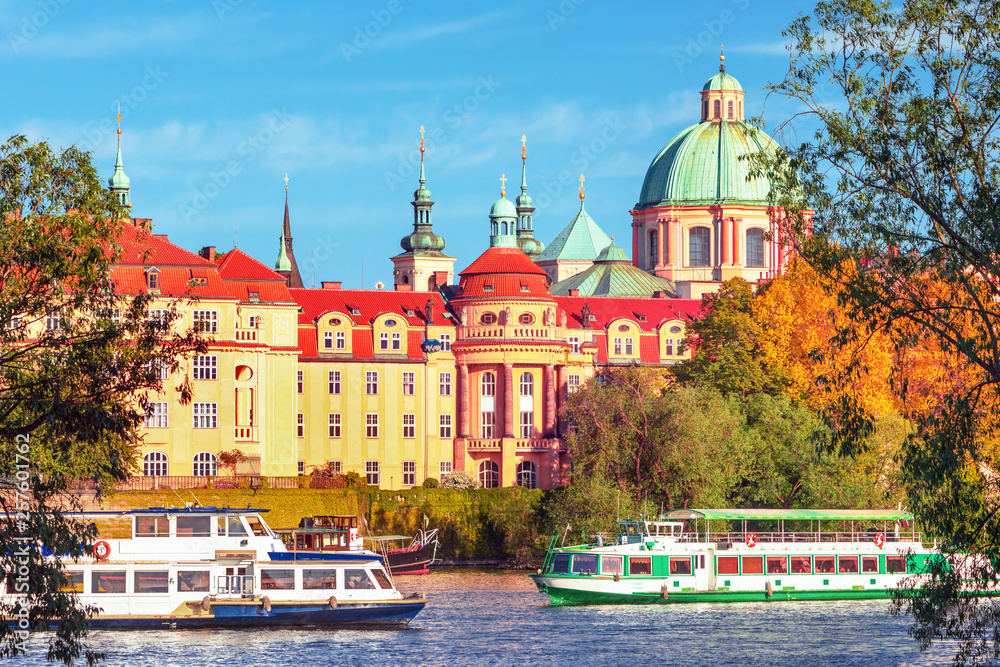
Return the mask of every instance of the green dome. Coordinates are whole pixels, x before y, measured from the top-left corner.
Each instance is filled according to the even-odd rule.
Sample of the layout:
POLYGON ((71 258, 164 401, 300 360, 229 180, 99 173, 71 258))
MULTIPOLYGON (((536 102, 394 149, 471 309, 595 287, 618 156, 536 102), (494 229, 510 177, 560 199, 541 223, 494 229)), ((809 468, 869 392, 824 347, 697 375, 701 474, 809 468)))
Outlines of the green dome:
POLYGON ((721 70, 719 73, 709 79, 703 87, 702 91, 744 91, 736 78, 721 70))
POLYGON ((517 247, 530 259, 534 260, 544 251, 544 245, 530 234, 530 229, 524 233, 518 233, 517 240, 517 247))
POLYGON ((430 202, 432 198, 431 195, 431 191, 422 185, 421 187, 414 192, 414 202, 430 202))
POLYGON ((504 197, 502 197, 494 202, 489 213, 490 218, 508 218, 517 219, 517 214, 516 209, 513 203, 508 200, 504 197))
POLYGON ((525 193, 523 193, 516 198, 516 204, 518 208, 529 208, 533 207, 533 200, 531 196, 525 193))
POLYGON ((400 245, 406 253, 424 254, 430 252, 439 252, 445 248, 445 240, 440 236, 431 231, 431 225, 427 224, 421 224, 416 226, 415 231, 400 240, 400 245))
POLYGON ((765 178, 748 179, 751 166, 742 156, 777 149, 777 144, 764 133, 738 120, 703 121, 682 131, 655 157, 647 171, 636 208, 643 208, 664 204, 697 204, 744 203, 754 205, 766 205, 771 183, 765 178))
POLYGON ((607 247, 603 249, 594 262, 622 262, 631 263, 629 259, 622 249, 612 242, 607 247))

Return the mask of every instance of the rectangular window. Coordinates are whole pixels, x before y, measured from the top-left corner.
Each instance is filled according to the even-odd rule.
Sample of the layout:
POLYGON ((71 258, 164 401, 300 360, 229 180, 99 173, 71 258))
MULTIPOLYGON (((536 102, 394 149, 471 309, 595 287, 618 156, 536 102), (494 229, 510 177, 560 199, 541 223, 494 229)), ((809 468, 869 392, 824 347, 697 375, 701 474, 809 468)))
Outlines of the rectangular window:
POLYGON ((665 338, 665 356, 673 356, 674 352, 674 338, 665 338))
POLYGON ((598 555, 590 554, 580 554, 578 553, 574 555, 572 566, 572 572, 579 574, 593 574, 597 572, 598 560, 598 555))
POLYGON ((739 574, 739 558, 731 556, 721 556, 717 558, 717 570, 718 574, 730 574, 734 575, 739 574))
POLYGON ((210 589, 210 572, 206 570, 204 571, 177 571, 177 580, 178 592, 208 592, 210 589))
POLYGON ((92 572, 92 583, 91 592, 95 594, 126 594, 126 571, 114 571, 96 570, 92 572))
POLYGON ((324 334, 324 338, 323 349, 333 349, 334 343, 334 332, 326 331, 324 334))
POLYGON ((767 557, 766 561, 768 574, 788 574, 788 565, 787 558, 783 557, 767 557))
POLYGON ((402 414, 402 437, 410 439, 415 438, 415 414, 402 414))
POLYGON ((397 332, 392 332, 392 350, 397 351, 401 350, 401 333, 397 332))
POLYGON ((297 438, 304 438, 304 413, 297 413, 297 438))
POLYGON ((414 395, 415 391, 415 372, 402 372, 402 395, 414 395))
POLYGON ((906 561, 904 556, 886 556, 886 571, 891 574, 896 573, 907 573, 906 565, 906 561))
POLYGON ((439 438, 452 438, 452 415, 448 414, 439 415, 439 438))
POLYGON ((763 559, 759 556, 744 556, 742 559, 742 574, 763 574, 763 559))
POLYGON ((619 574, 619 575, 623 573, 623 557, 619 556, 610 556, 605 555, 601 556, 600 569, 601 574, 610 575, 619 574))
POLYGON ((577 336, 571 336, 567 339, 571 347, 571 354, 580 354, 580 338, 577 336))
POLYGON ((389 348, 389 332, 380 332, 380 340, 379 349, 386 352, 389 348))
POLYGON ((791 572, 795 574, 808 574, 812 573, 812 568, 811 557, 807 556, 790 556, 791 566, 791 572))
POLYGON ((62 331, 62 324, 61 313, 55 312, 46 316, 45 323, 46 329, 49 331, 62 331))
POLYGON ((438 338, 441 344, 441 350, 446 352, 451 350, 451 334, 444 333, 446 334, 440 334, 438 338))
POLYGON ((573 394, 580 390, 581 378, 580 374, 569 374, 567 377, 567 394, 573 394))
POLYGON ((444 476, 452 472, 452 461, 441 461, 439 464, 439 476, 443 477, 444 476))
POLYGON ((328 467, 336 474, 342 474, 342 462, 338 460, 339 461, 328 461, 328 467))
POLYGON ((137 516, 135 523, 135 537, 169 537, 169 519, 165 516, 137 516))
POLYGON ((248 328, 252 329, 256 329, 260 327, 261 319, 261 315, 251 315, 248 319, 248 328))
POLYGON ((858 573, 858 556, 838 556, 838 573, 858 573))
POLYGON ((378 395, 378 371, 366 371, 366 393, 369 395, 378 395))
POLYGON ((520 412, 520 437, 523 439, 529 439, 534 436, 533 419, 533 412, 529 411, 520 412))
POLYGON ((624 340, 624 355, 634 355, 633 339, 632 337, 626 337, 624 340))
POLYGON ((156 358, 149 361, 145 366, 146 369, 155 379, 160 380, 168 379, 170 374, 170 365, 163 359, 156 358))
POLYGON ((622 355, 622 337, 614 337, 614 355, 622 355))
POLYGON ((305 462, 301 460, 297 462, 297 470, 298 476, 304 476, 305 472, 305 462))
POLYGON ((329 438, 341 438, 341 413, 329 413, 328 417, 329 425, 329 438))
POLYGON ((439 395, 444 396, 450 396, 452 392, 452 376, 451 372, 441 372, 439 375, 439 395))
POLYGON ((217 355, 198 355, 194 357, 193 368, 193 376, 195 380, 218 380, 217 355))
POLYGON ((366 474, 367 484, 370 486, 380 486, 380 470, 379 461, 366 461, 366 474))
POLYGON ((834 556, 830 556, 816 556, 814 559, 816 573, 834 573, 834 556))
POLYGON ((195 310, 193 313, 193 326, 196 331, 206 333, 218 333, 218 312, 214 310, 195 310))
POLYGON ((297 370, 297 394, 304 394, 304 370, 297 370))
POLYGON ((341 392, 341 371, 328 371, 328 388, 329 394, 339 395, 341 392))
POLYGON ((415 486, 415 476, 416 466, 415 461, 403 461, 403 486, 415 486))
POLYGON ((338 331, 336 334, 336 349, 341 350, 346 349, 346 332, 338 331))
POLYGON ((378 438, 378 429, 379 431, 378 419, 379 415, 376 413, 366 413, 366 438, 378 438))
POLYGON ((218 418, 217 403, 193 403, 193 428, 218 428, 218 418))
POLYGON ((862 556, 861 560, 863 573, 879 573, 878 556, 862 556))
POLYGON ((266 590, 294 590, 294 569, 260 569, 260 581, 261 589, 266 590))
POLYGON ((669 571, 671 575, 688 575, 692 574, 691 558, 687 557, 670 557, 669 562, 669 571))
POLYGON ((643 557, 636 557, 634 556, 629 558, 629 571, 630 575, 651 575, 651 557, 647 556, 643 557))
POLYGON ((169 428, 168 411, 168 402, 150 402, 146 404, 144 422, 144 427, 149 428, 169 428))
POLYGON ((311 569, 303 570, 303 589, 310 590, 333 590, 337 588, 337 569, 330 568, 324 569, 311 569))
POLYGON ((166 330, 169 316, 169 311, 165 309, 147 309, 144 320, 148 327, 152 329, 162 330, 166 330))
POLYGON ((494 436, 495 422, 495 412, 483 412, 481 415, 481 437, 487 439, 492 439, 494 436))

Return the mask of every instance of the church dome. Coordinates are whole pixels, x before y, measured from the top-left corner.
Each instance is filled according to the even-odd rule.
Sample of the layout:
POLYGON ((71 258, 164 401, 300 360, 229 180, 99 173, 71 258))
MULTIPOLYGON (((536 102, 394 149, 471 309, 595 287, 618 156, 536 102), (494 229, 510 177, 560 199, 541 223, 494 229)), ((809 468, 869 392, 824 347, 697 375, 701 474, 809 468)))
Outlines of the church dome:
POLYGON ((737 79, 723 71, 720 72, 707 80, 701 91, 744 91, 737 79))
POLYGON ((425 253, 428 252, 439 252, 443 250, 446 244, 444 238, 431 231, 431 225, 427 224, 416 225, 415 231, 400 240, 400 245, 405 252, 425 253))
POLYGON ((517 219, 517 212, 514 204, 503 196, 492 204, 489 216, 491 219, 498 218, 506 218, 517 219))

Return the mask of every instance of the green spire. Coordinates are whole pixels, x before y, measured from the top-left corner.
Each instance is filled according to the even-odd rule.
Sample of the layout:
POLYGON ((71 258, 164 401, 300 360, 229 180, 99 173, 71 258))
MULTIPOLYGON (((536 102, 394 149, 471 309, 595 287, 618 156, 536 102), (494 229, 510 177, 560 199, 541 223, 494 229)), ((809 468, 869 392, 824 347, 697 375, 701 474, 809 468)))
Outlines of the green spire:
POLYGON ((131 209, 130 192, 130 180, 127 176, 124 171, 121 147, 120 106, 117 117, 119 127, 117 129, 118 141, 117 154, 114 172, 109 181, 109 189, 118 199, 120 204, 125 207, 131 209))
POLYGON ((532 261, 544 250, 544 245, 539 241, 533 238, 533 228, 532 215, 534 210, 532 197, 527 193, 526 172, 526 135, 522 135, 522 169, 521 194, 516 198, 517 218, 517 245, 532 261))

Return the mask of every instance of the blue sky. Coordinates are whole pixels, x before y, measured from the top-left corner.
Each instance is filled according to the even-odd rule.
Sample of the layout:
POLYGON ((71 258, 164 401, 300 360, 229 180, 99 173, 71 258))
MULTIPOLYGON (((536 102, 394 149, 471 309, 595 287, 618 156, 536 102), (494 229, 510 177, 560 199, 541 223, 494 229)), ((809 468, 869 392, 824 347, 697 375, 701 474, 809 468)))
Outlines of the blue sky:
MULTIPOLYGON (((789 64, 782 29, 810 4, 753 0, 689 3, 560 0, 495 4, 400 1, 274 3, 232 0, 89 3, 81 0, 0 1, 0 60, 8 99, 0 108, 1 139, 19 133, 63 147, 75 144, 91 150, 100 173, 111 176, 115 153, 115 109, 121 103, 125 170, 131 180, 134 216, 154 218, 154 231, 193 251, 207 244, 229 250, 238 227, 237 247, 272 266, 277 254, 287 172, 295 252, 305 281, 342 280, 345 288, 360 288, 363 260, 365 288, 392 283, 390 256, 400 253, 399 239, 411 230, 420 125, 428 132, 426 172, 434 200, 433 228, 447 240, 446 253, 457 256, 456 274, 488 247, 488 210, 499 194, 500 174, 507 174, 509 200, 519 191, 521 134, 527 134, 529 191, 535 199, 535 237, 547 244, 578 211, 579 173, 586 174, 587 212, 630 254, 630 216, 651 159, 676 133, 698 120, 700 87, 718 68, 719 43, 725 44, 727 71, 743 83, 748 115, 765 112, 764 84, 781 79, 789 64)), ((772 96, 765 105, 770 126, 794 114, 794 103, 772 96)))

